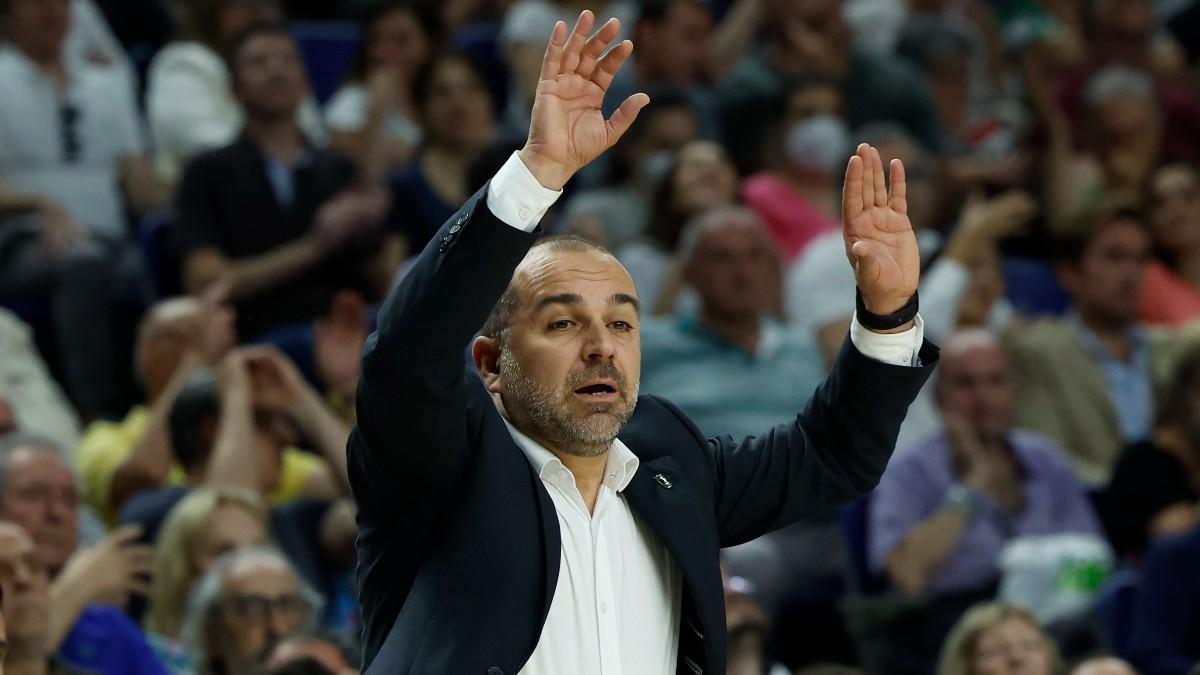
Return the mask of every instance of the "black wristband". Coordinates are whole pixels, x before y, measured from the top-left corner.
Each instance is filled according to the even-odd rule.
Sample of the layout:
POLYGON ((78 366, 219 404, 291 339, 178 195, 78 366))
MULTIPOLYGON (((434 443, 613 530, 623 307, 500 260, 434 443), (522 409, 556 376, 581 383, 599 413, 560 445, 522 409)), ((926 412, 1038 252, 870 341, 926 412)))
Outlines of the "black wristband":
POLYGON ((901 326, 913 320, 918 312, 918 295, 916 290, 907 303, 893 313, 882 315, 872 313, 866 307, 860 290, 856 288, 856 301, 857 319, 864 327, 874 330, 891 330, 901 326))

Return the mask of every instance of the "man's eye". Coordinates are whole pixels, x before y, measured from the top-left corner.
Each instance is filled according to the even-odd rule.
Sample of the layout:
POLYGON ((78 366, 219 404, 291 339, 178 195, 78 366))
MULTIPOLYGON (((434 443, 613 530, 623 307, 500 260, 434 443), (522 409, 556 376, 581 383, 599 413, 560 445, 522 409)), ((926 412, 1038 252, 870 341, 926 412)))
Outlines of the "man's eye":
POLYGON ((562 320, 555 321, 550 324, 550 328, 553 330, 566 330, 570 328, 573 324, 573 322, 569 320, 564 319, 562 320))
POLYGON ((632 329, 632 326, 628 322, 622 321, 615 321, 610 325, 615 329, 621 331, 628 331, 632 329))

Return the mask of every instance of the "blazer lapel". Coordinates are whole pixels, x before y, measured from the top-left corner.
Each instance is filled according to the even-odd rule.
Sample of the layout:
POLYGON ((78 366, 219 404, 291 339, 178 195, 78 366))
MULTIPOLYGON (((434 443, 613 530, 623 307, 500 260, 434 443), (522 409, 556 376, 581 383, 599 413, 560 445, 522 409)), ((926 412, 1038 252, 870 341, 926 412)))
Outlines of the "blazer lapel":
POLYGON ((718 561, 719 545, 711 517, 704 518, 704 503, 673 457, 666 456, 642 462, 624 493, 632 509, 667 548, 680 571, 683 580, 684 592, 680 631, 680 656, 679 673, 702 673, 709 654, 716 653, 722 661, 724 652, 723 625, 702 625, 701 617, 724 617, 724 601, 718 561))

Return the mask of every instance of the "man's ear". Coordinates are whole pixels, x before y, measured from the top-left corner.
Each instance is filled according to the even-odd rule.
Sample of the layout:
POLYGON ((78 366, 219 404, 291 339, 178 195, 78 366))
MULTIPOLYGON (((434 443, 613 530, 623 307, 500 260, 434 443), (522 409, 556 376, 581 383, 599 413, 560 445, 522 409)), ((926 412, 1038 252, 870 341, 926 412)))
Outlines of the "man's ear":
POLYGON ((489 393, 499 393, 499 381, 500 377, 498 364, 501 348, 498 340, 492 337, 478 336, 472 344, 472 359, 489 393))

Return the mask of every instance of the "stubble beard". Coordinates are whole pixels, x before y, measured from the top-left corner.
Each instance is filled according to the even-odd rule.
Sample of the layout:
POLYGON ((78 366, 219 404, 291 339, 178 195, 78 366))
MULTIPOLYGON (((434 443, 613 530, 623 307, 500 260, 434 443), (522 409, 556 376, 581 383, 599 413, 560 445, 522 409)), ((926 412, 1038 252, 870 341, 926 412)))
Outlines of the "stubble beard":
POLYGON ((556 390, 541 385, 528 376, 509 350, 502 350, 498 363, 498 368, 505 384, 505 392, 502 397, 511 422, 526 434, 543 440, 562 452, 581 457, 594 457, 604 454, 632 415, 638 395, 638 383, 629 384, 621 373, 611 366, 586 369, 556 390), (571 411, 575 389, 591 377, 610 377, 620 386, 619 399, 614 402, 585 404, 585 412, 581 417, 571 411))

